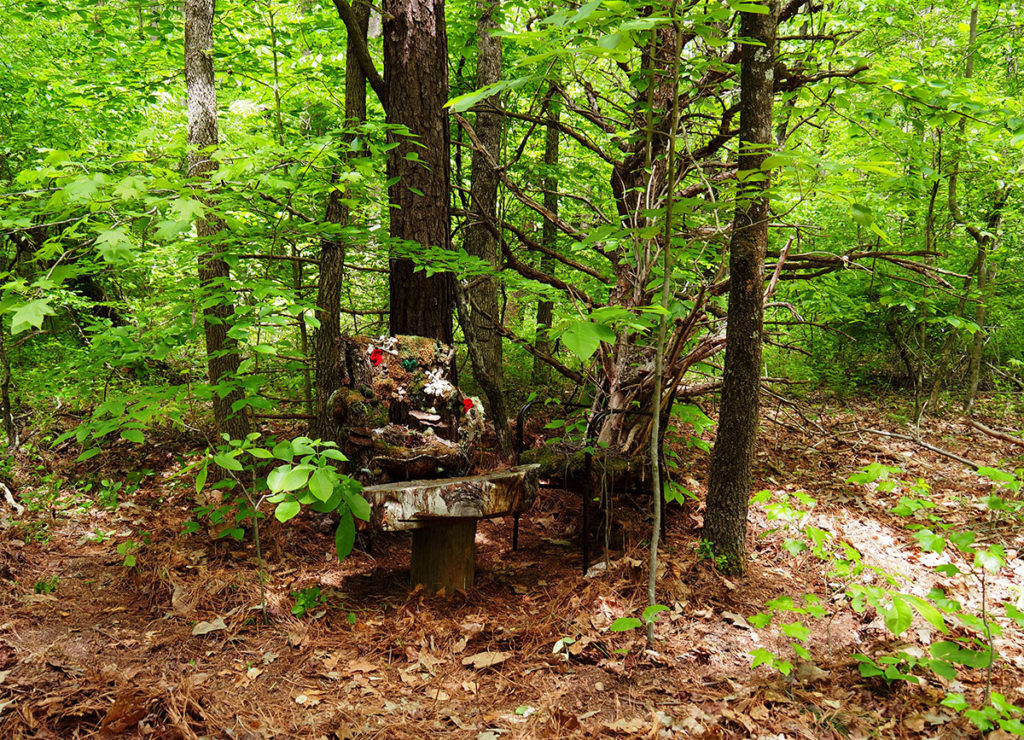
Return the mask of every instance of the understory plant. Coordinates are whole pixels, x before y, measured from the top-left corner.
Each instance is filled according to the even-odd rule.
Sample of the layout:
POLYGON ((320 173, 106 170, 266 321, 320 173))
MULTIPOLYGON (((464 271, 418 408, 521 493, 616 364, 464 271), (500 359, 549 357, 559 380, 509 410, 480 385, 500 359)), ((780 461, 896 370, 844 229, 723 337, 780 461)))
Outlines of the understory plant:
MULTIPOLYGON (((939 513, 926 482, 919 479, 910 484, 899 479, 900 468, 873 463, 847 480, 899 498, 891 513, 909 520, 906 526, 923 553, 946 554, 946 561, 932 567, 942 579, 960 579, 980 593, 980 604, 973 610, 947 595, 948 589, 936 584, 925 594, 913 593, 910 577, 866 563, 862 553, 852 544, 808 522, 816 501, 802 492, 758 492, 752 502, 763 504, 768 519, 788 535, 782 547, 795 558, 813 558, 825 567, 826 598, 810 593, 794 596, 784 595, 767 602, 765 610, 748 618, 751 625, 762 630, 773 622, 797 659, 813 661, 810 624, 825 619, 831 651, 831 621, 838 614, 833 604, 844 604, 858 614, 873 608, 892 637, 899 638, 911 627, 917 615, 943 636, 925 647, 904 643, 885 654, 851 654, 862 677, 879 679, 889 684, 897 682, 920 683, 922 675, 934 674, 944 681, 956 681, 961 669, 985 670, 982 705, 973 707, 963 693, 949 693, 941 704, 963 713, 981 732, 997 728, 1014 735, 1024 735, 1023 709, 992 688, 992 668, 998 656, 994 640, 1004 634, 1002 622, 1024 629, 1024 595, 990 609, 989 581, 1006 566, 1004 547, 997 543, 981 543, 977 532, 962 530, 939 513)), ((992 493, 979 501, 991 520, 1022 522, 1020 502, 992 493)), ((794 668, 791 660, 764 647, 752 651, 752 666, 766 665, 788 676, 794 668)), ((984 467, 977 472, 1012 494, 1020 490, 1020 476, 984 467)))
MULTIPOLYGON (((348 556, 354 546, 356 531, 355 519, 366 521, 370 518, 370 505, 361 494, 362 486, 358 481, 340 472, 335 463, 347 461, 334 442, 315 440, 302 436, 289 440, 270 439, 260 445, 261 434, 253 432, 243 440, 225 438, 225 443, 186 470, 196 470, 195 490, 198 497, 205 489, 211 470, 225 475, 210 487, 228 493, 230 497, 220 501, 215 493, 212 502, 197 507, 196 515, 219 529, 217 536, 241 540, 245 535, 245 525, 251 526, 258 567, 262 612, 266 615, 265 574, 259 523, 265 516, 261 509, 265 503, 275 504, 273 515, 280 522, 285 523, 297 516, 304 506, 318 513, 339 515, 335 535, 335 549, 339 561, 348 556)), ((200 523, 194 520, 187 523, 184 531, 189 534, 200 529, 200 523)))

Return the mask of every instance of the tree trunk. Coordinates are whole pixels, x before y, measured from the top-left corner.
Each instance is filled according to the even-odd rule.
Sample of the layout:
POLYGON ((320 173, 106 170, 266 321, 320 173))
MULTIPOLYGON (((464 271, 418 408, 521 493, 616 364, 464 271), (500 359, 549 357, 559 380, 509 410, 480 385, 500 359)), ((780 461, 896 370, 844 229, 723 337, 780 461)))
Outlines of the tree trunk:
POLYGON ((11 455, 18 446, 18 436, 14 419, 14 411, 10 393, 11 373, 10 362, 6 352, 5 339, 7 330, 1 317, 0 319, 0 415, 7 440, 7 453, 11 455))
MULTIPOLYGON (((462 315, 462 327, 469 347, 474 376, 486 399, 486 410, 494 425, 501 454, 508 459, 513 454, 504 389, 502 338, 495 324, 501 319, 497 283, 490 275, 473 280, 472 287, 465 289, 466 300, 458 303, 468 309, 468 315, 462 315)), ((486 100, 476 117, 474 130, 491 157, 475 149, 472 156, 471 211, 465 239, 466 252, 498 266, 498 240, 488 226, 488 221, 496 220, 497 208, 498 175, 491 163, 500 161, 501 127, 502 118, 500 95, 486 100)), ((500 37, 491 34, 496 27, 493 16, 499 5, 499 0, 482 0, 478 3, 481 13, 477 23, 478 53, 476 85, 481 88, 500 81, 502 68, 502 49, 500 37)))
POLYGON ((777 4, 771 0, 768 14, 742 13, 740 36, 760 42, 743 44, 741 62, 740 147, 737 201, 730 247, 730 285, 722 398, 716 441, 713 451, 703 537, 709 543, 718 564, 725 573, 742 574, 746 563, 745 534, 757 428, 763 320, 763 271, 768 234, 769 208, 769 173, 761 170, 771 140, 777 4))
MULTIPOLYGON (((389 132, 389 140, 397 145, 388 152, 387 177, 397 181, 389 188, 390 210, 390 234, 393 239, 429 247, 449 248, 449 127, 444 105, 448 97, 447 40, 443 0, 384 0, 383 42, 385 65, 385 106, 388 124, 407 127, 410 136, 389 132)), ((432 337, 450 345, 453 339, 451 314, 454 303, 454 279, 450 273, 437 273, 428 277, 424 271, 417 272, 413 260, 395 256, 390 263, 390 333, 432 337)))
MULTIPOLYGON (((345 241, 332 234, 322 238, 317 298, 317 313, 320 323, 314 341, 316 385, 314 418, 311 427, 312 437, 337 441, 330 400, 331 394, 343 385, 340 307, 346 249, 345 241)), ((349 28, 346 51, 345 110, 346 123, 353 126, 366 120, 366 77, 359 62, 356 50, 361 40, 365 43, 371 9, 369 3, 357 2, 352 7, 356 28, 349 28), (355 33, 361 34, 361 38, 354 38, 355 33)), ((341 190, 332 189, 328 197, 325 219, 329 224, 343 225, 349 222, 350 210, 343 202, 341 190)), ((336 183, 338 178, 336 171, 331 179, 336 183)))
MULTIPOLYGON (((221 257, 225 247, 218 237, 224 229, 224 222, 213 214, 198 219, 196 225, 197 235, 205 250, 198 259, 198 275, 201 292, 217 296, 213 304, 203 309, 209 383, 214 386, 213 399, 214 418, 218 431, 229 434, 233 439, 244 439, 251 429, 245 410, 234 411, 231 406, 244 398, 242 391, 236 387, 226 394, 218 393, 217 386, 231 383, 239 368, 239 357, 236 342, 228 337, 232 312, 232 300, 228 285, 230 277, 227 263, 221 257)), ((213 34, 214 0, 185 0, 185 73, 187 88, 189 164, 188 176, 205 179, 218 166, 210 155, 210 149, 218 144, 217 105, 213 61, 213 34)), ((212 211, 212 202, 207 192, 198 196, 212 211)))
MULTIPOLYGON (((548 115, 550 123, 546 126, 545 146, 543 162, 547 171, 543 180, 544 188, 543 206, 551 213, 557 215, 559 206, 558 189, 559 182, 555 170, 558 166, 560 134, 557 126, 560 112, 560 101, 556 93, 551 95, 548 105, 548 115)), ((537 328, 536 348, 540 354, 550 355, 552 348, 550 340, 546 332, 552 326, 553 316, 553 301, 545 299, 538 302, 536 322, 537 328)), ((557 225, 545 219, 542 226, 542 246, 553 251, 557 246, 557 225)), ((533 371, 533 378, 537 387, 544 387, 551 377, 548 365, 535 356, 533 371)), ((546 274, 554 274, 555 260, 546 254, 541 257, 540 270, 546 274)))

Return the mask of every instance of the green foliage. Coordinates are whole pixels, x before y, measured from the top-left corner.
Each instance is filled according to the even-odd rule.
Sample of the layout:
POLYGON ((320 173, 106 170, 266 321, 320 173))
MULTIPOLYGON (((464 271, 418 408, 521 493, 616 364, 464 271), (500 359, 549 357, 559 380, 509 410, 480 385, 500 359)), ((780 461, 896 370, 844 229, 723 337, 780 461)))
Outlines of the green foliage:
POLYGON ((54 592, 58 589, 60 580, 58 576, 51 576, 51 577, 37 581, 33 587, 33 591, 37 594, 50 594, 54 592))
MULTIPOLYGON (((335 464, 346 460, 333 441, 323 442, 300 436, 290 440, 268 440, 266 446, 259 446, 260 433, 251 433, 246 440, 230 440, 193 467, 196 471, 195 488, 197 496, 205 489, 211 469, 223 470, 230 476, 214 484, 214 488, 240 489, 243 494, 223 503, 198 507, 197 514, 216 526, 222 526, 218 536, 242 539, 246 520, 254 523, 264 516, 259 510, 264 501, 275 504, 274 517, 282 523, 294 518, 305 505, 317 513, 337 513, 340 517, 335 536, 336 553, 340 561, 350 553, 355 541, 355 519, 369 521, 370 505, 361 495, 361 483, 339 472, 335 464), (278 463, 263 476, 263 472, 273 463, 278 463)), ((194 521, 186 524, 186 532, 198 531, 200 525, 194 521)))
POLYGON ((300 618, 311 614, 324 604, 324 598, 319 587, 315 586, 290 593, 296 601, 291 610, 292 614, 300 618))

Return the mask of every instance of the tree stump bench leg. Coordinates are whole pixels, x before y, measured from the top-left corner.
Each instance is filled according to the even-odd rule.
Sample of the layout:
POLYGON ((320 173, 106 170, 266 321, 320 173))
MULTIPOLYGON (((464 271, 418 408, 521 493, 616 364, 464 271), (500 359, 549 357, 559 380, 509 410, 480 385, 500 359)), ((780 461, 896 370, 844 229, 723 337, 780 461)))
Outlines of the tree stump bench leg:
POLYGON ((413 530, 411 561, 411 578, 413 586, 422 584, 427 592, 435 593, 443 589, 447 595, 459 589, 466 590, 472 586, 474 580, 476 519, 460 519, 446 521, 413 530))

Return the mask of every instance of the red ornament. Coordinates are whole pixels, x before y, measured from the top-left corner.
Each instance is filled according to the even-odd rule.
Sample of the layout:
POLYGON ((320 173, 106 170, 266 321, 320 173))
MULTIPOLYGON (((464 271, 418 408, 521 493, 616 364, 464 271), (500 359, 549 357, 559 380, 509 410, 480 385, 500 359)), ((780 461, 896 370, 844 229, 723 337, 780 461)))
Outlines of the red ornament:
POLYGON ((462 402, 464 413, 467 413, 475 405, 472 399, 468 398, 463 398, 462 402))
POLYGON ((375 347, 370 355, 370 360, 374 367, 378 366, 382 363, 383 359, 383 353, 381 349, 375 347))

